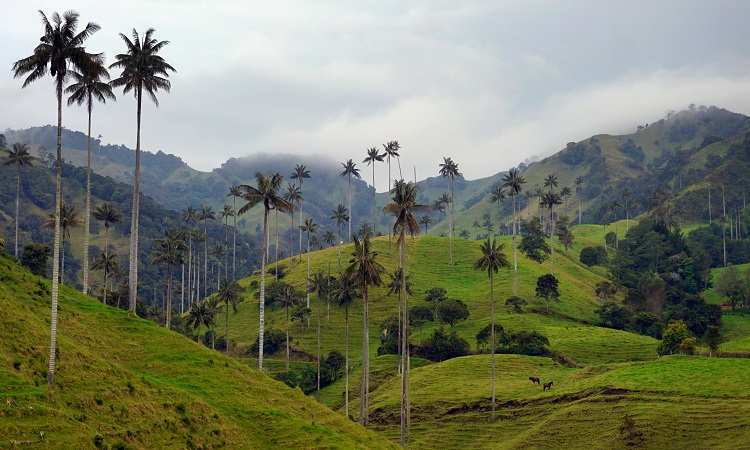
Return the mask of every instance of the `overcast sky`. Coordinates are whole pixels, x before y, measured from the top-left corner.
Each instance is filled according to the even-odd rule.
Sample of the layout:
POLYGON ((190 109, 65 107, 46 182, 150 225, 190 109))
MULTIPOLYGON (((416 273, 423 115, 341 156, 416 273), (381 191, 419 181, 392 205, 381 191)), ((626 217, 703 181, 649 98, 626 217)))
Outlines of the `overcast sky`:
MULTIPOLYGON (((443 156, 452 156, 467 179, 481 178, 511 168, 527 158, 537 159, 596 133, 632 133, 638 125, 660 120, 668 109, 681 110, 691 104, 722 107, 750 115, 750 1, 403 1, 243 1, 131 0, 119 2, 79 0, 66 6, 57 1, 14 1, 4 5, 0 45, 0 131, 56 123, 54 88, 49 76, 22 90, 22 79, 12 78, 11 64, 31 54, 44 30, 37 9, 48 15, 70 8, 81 14, 81 25, 93 20, 103 28, 87 41, 87 51, 106 53, 108 65, 125 47, 118 34, 155 28, 155 39, 171 41, 160 53, 174 68, 171 93, 159 92, 160 108, 144 102, 142 148, 176 154, 195 169, 211 170, 230 158, 260 153, 326 154, 341 162, 350 157, 360 164, 368 148, 395 139, 402 144, 402 165, 421 179, 436 175, 443 156)), ((103 142, 135 147, 135 99, 118 91, 118 102, 94 106, 94 137, 101 134, 103 142)), ((85 107, 65 107, 62 120, 68 129, 86 131, 85 107)), ((380 166, 377 188, 384 191, 385 166, 380 166)), ((366 180, 371 171, 361 164, 366 180)))

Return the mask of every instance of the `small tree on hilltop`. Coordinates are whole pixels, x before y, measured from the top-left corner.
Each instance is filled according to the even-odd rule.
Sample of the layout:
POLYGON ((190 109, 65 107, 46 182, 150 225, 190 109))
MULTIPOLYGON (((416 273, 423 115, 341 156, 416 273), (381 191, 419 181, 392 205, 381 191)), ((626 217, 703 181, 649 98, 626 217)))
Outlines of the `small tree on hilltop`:
POLYGON ((686 325, 683 321, 679 320, 670 322, 665 331, 661 342, 657 348, 657 351, 660 356, 668 354, 673 354, 680 350, 680 345, 687 339, 691 337, 691 334, 686 325))
POLYGON ((538 217, 534 217, 529 221, 521 225, 522 236, 520 246, 521 251, 529 258, 541 264, 549 257, 550 249, 549 244, 547 243, 542 224, 538 217))
POLYGON ((512 296, 506 300, 505 305, 511 312, 511 313, 515 313, 522 314, 523 312, 521 307, 526 305, 528 303, 523 299, 516 296, 512 296))
POLYGON ((440 322, 449 324, 452 327, 459 322, 465 320, 469 317, 469 311, 467 306, 463 301, 450 299, 442 302, 438 308, 438 315, 440 322))
POLYGON ((551 274, 541 275, 537 280, 536 293, 536 297, 544 298, 546 302, 546 309, 548 313, 550 300, 557 300, 559 296, 558 286, 559 282, 555 276, 551 274))

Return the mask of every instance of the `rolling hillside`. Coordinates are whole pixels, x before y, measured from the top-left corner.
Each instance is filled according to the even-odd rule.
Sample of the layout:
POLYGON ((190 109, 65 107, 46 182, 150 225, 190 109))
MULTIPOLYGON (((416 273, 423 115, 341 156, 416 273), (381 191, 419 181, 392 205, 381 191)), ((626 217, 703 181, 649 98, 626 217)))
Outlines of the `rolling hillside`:
POLYGON ((332 448, 394 448, 388 441, 295 391, 233 360, 211 351, 176 333, 165 330, 148 321, 128 317, 126 312, 107 307, 64 286, 60 295, 56 389, 50 397, 45 390, 49 336, 50 282, 31 275, 0 251, 0 361, 0 391, 4 403, 0 416, 0 447, 45 446, 52 448, 332 448))

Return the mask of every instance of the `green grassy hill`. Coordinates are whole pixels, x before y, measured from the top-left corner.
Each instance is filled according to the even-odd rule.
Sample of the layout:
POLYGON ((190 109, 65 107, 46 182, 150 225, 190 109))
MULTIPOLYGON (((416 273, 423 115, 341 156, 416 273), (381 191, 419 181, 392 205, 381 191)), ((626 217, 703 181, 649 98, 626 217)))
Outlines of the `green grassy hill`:
POLYGON ((0 412, 0 448, 28 445, 55 448, 115 448, 393 448, 391 443, 279 382, 148 321, 128 317, 126 312, 107 307, 65 286, 60 293, 56 387, 52 396, 47 396, 46 385, 49 334, 50 282, 31 275, 0 252, 0 394, 4 402, 0 412), (44 443, 40 443, 40 432, 44 432, 44 443))

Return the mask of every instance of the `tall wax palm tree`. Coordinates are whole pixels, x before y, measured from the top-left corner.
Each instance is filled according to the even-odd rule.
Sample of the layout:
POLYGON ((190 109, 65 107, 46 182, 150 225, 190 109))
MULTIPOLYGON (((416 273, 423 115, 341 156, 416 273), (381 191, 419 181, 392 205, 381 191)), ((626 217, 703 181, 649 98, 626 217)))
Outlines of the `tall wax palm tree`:
POLYGON ((21 179, 21 167, 27 165, 31 165, 36 158, 28 154, 28 147, 26 144, 14 143, 13 148, 8 150, 7 160, 3 164, 7 166, 14 165, 17 167, 16 204, 15 205, 15 242, 14 240, 15 248, 14 256, 18 261, 19 235, 19 207, 21 179))
POLYGON ((197 342, 201 343, 201 334, 200 329, 201 325, 205 325, 208 328, 212 326, 215 322, 215 310, 210 304, 208 298, 193 304, 190 309, 186 321, 186 326, 189 327, 191 326, 198 331, 197 338, 197 342))
MULTIPOLYGON (((384 148, 384 153, 388 163, 388 185, 389 189, 393 181, 391 174, 391 158, 400 158, 399 154, 400 146, 397 141, 390 141, 386 144, 382 144, 384 148)), ((390 229, 388 234, 389 238, 389 253, 390 255, 391 235, 391 231, 390 229)), ((399 160, 399 172, 400 170, 400 159, 399 160)))
POLYGON ((550 245, 551 267, 551 274, 554 275, 554 223, 553 210, 554 206, 562 204, 562 200, 560 194, 551 190, 542 195, 540 204, 550 212, 550 245))
POLYGON ((117 264, 116 254, 110 248, 105 248, 105 250, 101 251, 99 259, 92 262, 92 270, 102 270, 104 274, 103 294, 102 301, 106 306, 107 302, 107 285, 109 274, 112 273, 114 268, 117 264))
MULTIPOLYGON (((409 233, 412 237, 419 234, 419 225, 415 217, 417 212, 429 210, 430 206, 417 203, 418 186, 411 182, 406 182, 402 179, 395 182, 391 192, 393 201, 384 207, 384 212, 396 218, 393 232, 399 236, 397 243, 399 245, 400 265, 402 277, 405 273, 405 235, 409 233)), ((410 365, 409 360, 409 348, 408 343, 409 337, 408 299, 405 287, 405 276, 402 280, 402 333, 402 372, 401 427, 401 444, 405 447, 408 419, 410 415, 408 398, 410 365)))
POLYGON ((298 301, 296 292, 293 287, 290 286, 281 292, 274 304, 278 307, 282 307, 285 309, 286 317, 285 327, 286 335, 286 372, 289 372, 290 353, 289 338, 289 308, 297 305, 298 301))
POLYGON ((81 72, 71 71, 71 76, 75 82, 66 88, 65 92, 71 94, 67 102, 69 106, 75 103, 80 106, 85 102, 87 107, 88 119, 87 150, 87 185, 86 200, 84 241, 83 294, 87 295, 88 289, 89 250, 91 203, 91 121, 94 99, 105 104, 107 99, 116 100, 109 84, 102 80, 109 80, 110 76, 104 65, 103 55, 91 55, 90 61, 81 72))
POLYGON ((488 237, 485 243, 481 244, 482 257, 474 263, 475 270, 487 270, 488 275, 490 282, 490 310, 491 322, 490 326, 491 330, 491 362, 492 406, 492 422, 495 418, 495 350, 496 346, 494 302, 494 293, 493 274, 498 272, 499 268, 509 268, 510 264, 507 259, 503 251, 503 245, 497 243, 497 241, 488 237))
MULTIPOLYGON (((356 178, 361 178, 360 174, 360 170, 356 168, 356 163, 353 163, 353 159, 348 159, 345 163, 341 163, 344 168, 343 172, 339 175, 343 176, 348 177, 349 195, 349 205, 348 209, 351 215, 352 209, 352 200, 351 179, 353 175, 356 178)), ((350 239, 352 235, 352 220, 349 221, 348 239, 350 239)))
MULTIPOLYGON (((78 217, 78 213, 75 209, 75 205, 69 206, 67 202, 64 199, 61 204, 59 218, 62 235, 62 246, 60 270, 60 283, 64 282, 65 252, 64 250, 66 238, 69 241, 71 237, 70 234, 70 229, 81 226, 82 222, 78 217)), ((47 220, 44 225, 47 228, 54 229, 56 220, 54 213, 50 213, 47 220)))
MULTIPOLYGON (((306 307, 310 309, 310 235, 317 232, 317 225, 311 217, 306 217, 304 223, 304 225, 300 226, 300 231, 306 232, 307 238, 307 277, 306 300, 306 307)), ((309 315, 308 317, 308 327, 309 325, 309 315)))
POLYGON ((429 223, 430 225, 433 221, 432 217, 428 214, 425 214, 420 218, 419 223, 425 226, 425 235, 427 234, 429 223))
POLYGON ((578 220, 580 226, 581 224, 581 208, 580 195, 582 187, 584 180, 582 176, 578 176, 574 181, 574 182, 576 189, 576 193, 578 201, 578 220))
POLYGON ((439 174, 450 179, 450 193, 451 201, 448 206, 449 214, 449 243, 450 265, 453 265, 452 250, 452 240, 454 224, 453 225, 454 203, 454 183, 455 177, 460 176, 457 164, 449 157, 444 157, 444 163, 440 164, 439 174))
MULTIPOLYGON (((411 274, 405 276, 402 268, 397 268, 390 276, 390 281, 387 286, 388 287, 388 291, 387 295, 397 294, 400 300, 403 287, 405 295, 415 295, 412 289, 411 274)), ((398 372, 400 375, 402 370, 401 351, 402 328, 401 325, 401 303, 398 301, 398 316, 397 355, 399 359, 398 366, 398 372)))
MULTIPOLYGON (((200 297, 200 285, 201 281, 200 268, 200 259, 199 252, 194 252, 193 254, 194 260, 193 265, 194 271, 193 275, 194 279, 193 282, 195 301, 197 301, 200 297)), ((207 238, 206 232, 197 227, 192 230, 191 234, 192 240, 196 242, 197 245, 202 242, 206 242, 207 238)))
POLYGON ((329 275, 326 277, 321 269, 311 278, 308 277, 309 292, 317 292, 318 296, 317 319, 318 319, 317 328, 317 398, 320 402, 321 374, 321 308, 320 301, 324 295, 328 297, 329 295, 330 279, 330 261, 329 264, 329 275))
POLYGON ((522 192, 522 185, 526 183, 525 179, 517 168, 511 168, 503 179, 503 187, 507 187, 509 191, 508 195, 512 196, 513 220, 513 251, 514 267, 513 271, 514 275, 514 295, 518 295, 518 288, 517 277, 518 273, 517 266, 517 232, 516 201, 517 196, 522 192))
POLYGON ((338 252, 338 271, 340 275, 341 269, 341 243, 343 243, 341 232, 341 226, 349 222, 350 219, 347 208, 342 204, 338 204, 336 208, 333 210, 333 214, 329 219, 335 219, 337 225, 339 241, 338 252))
POLYGON ((502 185, 498 184, 493 187, 490 192, 490 199, 491 203, 498 203, 498 223, 499 227, 498 232, 500 235, 503 227, 500 219, 501 215, 502 203, 506 198, 506 193, 502 185))
MULTIPOLYGON (((297 201, 299 210, 299 227, 303 226, 302 225, 302 210, 301 201, 303 200, 302 193, 303 182, 305 178, 310 178, 310 174, 305 165, 299 165, 299 164, 295 166, 295 169, 290 178, 293 180, 298 180, 299 183, 300 197, 297 201)), ((302 243, 302 230, 300 227, 299 234, 299 254, 301 259, 302 243)))
POLYGON ((263 174, 259 172, 255 174, 256 180, 256 187, 245 185, 240 186, 244 193, 242 197, 246 204, 240 208, 239 214, 243 214, 256 205, 262 203, 264 207, 263 230, 263 245, 261 263, 260 308, 259 343, 259 370, 263 370, 263 346, 264 342, 265 308, 265 272, 267 253, 266 249, 268 244, 267 240, 268 220, 268 214, 271 208, 275 208, 283 212, 290 212, 294 209, 294 205, 277 195, 283 181, 283 177, 278 173, 271 173, 263 174))
POLYGON ((236 199, 242 195, 242 191, 240 190, 239 186, 231 186, 229 189, 229 193, 227 196, 233 196, 233 208, 232 208, 235 213, 233 216, 234 225, 233 223, 233 248, 232 255, 233 253, 232 277, 232 281, 236 280, 236 246, 237 218, 238 214, 236 213, 237 209, 236 204, 236 199))
POLYGON ((382 284, 381 274, 385 271, 384 267, 376 261, 377 253, 371 250, 371 242, 369 236, 365 235, 362 240, 353 235, 354 249, 348 266, 344 272, 344 277, 353 278, 363 299, 363 337, 362 348, 363 352, 362 377, 360 388, 360 425, 367 425, 369 416, 369 313, 368 296, 369 286, 378 286, 382 284))
POLYGON ((624 207, 626 218, 626 233, 629 229, 629 221, 628 200, 631 195, 632 195, 632 191, 626 187, 621 191, 621 195, 624 201, 624 207))
POLYGON ((175 228, 169 228, 165 230, 165 236, 154 241, 154 249, 152 253, 151 264, 167 263, 168 272, 168 278, 167 282, 168 286, 165 327, 169 329, 171 322, 172 300, 172 270, 173 266, 181 264, 183 260, 182 252, 188 250, 188 248, 183 241, 181 232, 175 228))
POLYGON ((194 267, 193 262, 194 258, 193 253, 192 243, 194 235, 192 231, 191 225, 197 221, 198 211, 192 206, 188 206, 181 214, 181 220, 187 224, 188 230, 187 234, 188 240, 188 286, 189 284, 188 293, 188 303, 192 303, 193 296, 192 295, 193 277, 194 267))
POLYGON ((62 158, 61 154, 62 110, 62 98, 64 85, 71 75, 69 69, 83 69, 90 61, 90 56, 85 51, 83 44, 89 37, 101 28, 91 21, 81 32, 77 33, 79 14, 72 10, 64 13, 61 18, 57 12, 53 13, 51 23, 43 12, 39 11, 44 27, 44 32, 33 54, 15 62, 12 68, 15 79, 27 75, 22 86, 24 88, 45 76, 48 71, 54 80, 57 103, 57 153, 55 217, 53 253, 53 272, 50 333, 50 351, 48 375, 48 390, 52 389, 54 385, 57 325, 57 312, 59 288, 60 238, 60 215, 62 199, 61 186, 61 178, 62 158))
POLYGON ((357 293, 355 279, 346 277, 342 274, 339 278, 332 294, 334 300, 338 301, 340 307, 345 307, 345 396, 345 417, 349 418, 349 325, 348 321, 349 317, 348 311, 350 305, 359 294, 357 293))
POLYGON ((208 244, 207 223, 208 219, 216 221, 216 215, 210 206, 203 206, 200 211, 197 215, 197 219, 203 221, 204 226, 204 230, 203 230, 206 235, 206 239, 204 242, 204 271, 203 275, 204 277, 203 281, 204 297, 208 296, 207 291, 208 285, 207 281, 208 248, 208 244))
POLYGON ((335 243, 336 238, 332 231, 327 229, 323 235, 323 241, 328 245, 327 252, 328 268, 327 291, 327 325, 330 325, 330 318, 331 288, 330 284, 331 278, 331 271, 330 250, 331 246, 335 243))
POLYGON ((109 202, 103 202, 100 206, 96 207, 92 213, 92 216, 97 220, 103 222, 105 229, 105 242, 104 249, 108 248, 108 232, 111 225, 119 223, 122 223, 124 214, 120 212, 116 204, 109 202))
POLYGON ((219 211, 219 218, 225 220, 225 244, 224 242, 225 250, 225 276, 228 280, 228 267, 229 269, 228 260, 228 232, 229 228, 228 223, 228 217, 235 217, 235 211, 230 204, 223 204, 223 209, 219 211))
POLYGON ((566 186, 561 189, 560 194, 563 199, 564 197, 565 205, 567 208, 567 203, 568 199, 572 194, 570 187, 566 186))
POLYGON ((209 255, 217 262, 217 285, 216 289, 218 290, 220 286, 221 276, 221 263, 222 257, 226 258, 228 252, 223 244, 216 244, 210 248, 209 255))
POLYGON ((120 32, 121 37, 127 48, 126 53, 116 55, 116 61, 108 67, 122 69, 121 75, 110 82, 111 86, 116 88, 122 87, 125 94, 132 91, 135 97, 137 104, 136 158, 134 176, 134 186, 131 228, 129 283, 130 289, 130 310, 133 315, 136 309, 138 268, 138 258, 140 166, 142 103, 144 90, 158 108, 159 104, 156 94, 159 90, 170 91, 171 83, 167 78, 170 72, 176 71, 158 54, 170 41, 158 41, 153 38, 154 28, 149 28, 141 37, 134 28, 132 32, 132 40, 120 32))
MULTIPOLYGON (((301 189, 297 186, 293 184, 287 184, 287 192, 283 196, 284 200, 292 204, 297 203, 298 206, 301 206, 301 202, 303 198, 302 195, 301 189)), ((293 244, 294 232, 294 208, 290 212, 291 216, 290 233, 290 262, 294 263, 294 248, 293 244)), ((301 244, 301 233, 300 235, 300 246, 301 244)))
POLYGON ((376 222, 375 218, 376 200, 375 175, 375 162, 383 162, 386 155, 384 154, 380 154, 378 149, 375 147, 371 148, 367 149, 367 157, 363 161, 363 163, 367 163, 368 166, 372 165, 372 177, 373 181, 372 185, 373 189, 373 206, 372 210, 373 218, 373 233, 376 234, 376 222))
POLYGON ((544 183, 544 187, 545 187, 549 188, 550 192, 554 190, 554 188, 558 187, 558 181, 556 175, 552 174, 550 174, 545 178, 544 183))
POLYGON ((229 306, 231 305, 234 313, 236 313, 238 304, 241 300, 241 296, 240 294, 242 290, 241 286, 235 281, 229 281, 228 276, 227 279, 223 281, 216 294, 218 302, 223 302, 226 310, 225 325, 225 331, 226 353, 228 356, 229 352, 228 324, 229 316, 229 306))
POLYGON ((621 208, 621 207, 620 203, 616 200, 615 200, 610 203, 609 208, 612 213, 613 213, 613 220, 615 224, 616 249, 619 249, 619 238, 618 227, 617 220, 618 222, 617 214, 617 210, 621 208))

